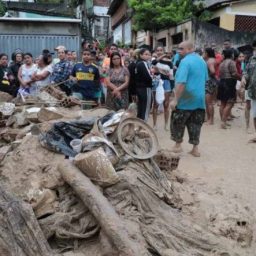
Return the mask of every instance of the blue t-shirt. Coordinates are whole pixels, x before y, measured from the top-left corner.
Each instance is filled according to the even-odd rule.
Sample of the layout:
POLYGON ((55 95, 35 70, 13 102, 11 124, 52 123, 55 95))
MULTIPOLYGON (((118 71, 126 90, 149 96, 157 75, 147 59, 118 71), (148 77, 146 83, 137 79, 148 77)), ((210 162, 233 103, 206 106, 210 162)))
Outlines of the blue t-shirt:
POLYGON ((185 89, 179 100, 178 99, 177 109, 188 110, 205 109, 205 85, 208 78, 208 73, 207 66, 204 60, 194 53, 190 53, 185 56, 181 61, 175 77, 175 84, 183 84, 185 87, 185 89))
POLYGON ((173 64, 175 67, 177 63, 180 59, 180 57, 179 53, 176 53, 173 58, 173 64))
POLYGON ((84 99, 94 99, 95 97, 95 92, 98 91, 98 88, 100 84, 99 82, 100 76, 98 68, 94 65, 90 64, 91 65, 85 65, 82 63, 76 63, 74 67, 71 75, 77 78, 78 82, 77 81, 77 85, 72 86, 72 91, 74 92, 78 92, 82 94, 84 99))

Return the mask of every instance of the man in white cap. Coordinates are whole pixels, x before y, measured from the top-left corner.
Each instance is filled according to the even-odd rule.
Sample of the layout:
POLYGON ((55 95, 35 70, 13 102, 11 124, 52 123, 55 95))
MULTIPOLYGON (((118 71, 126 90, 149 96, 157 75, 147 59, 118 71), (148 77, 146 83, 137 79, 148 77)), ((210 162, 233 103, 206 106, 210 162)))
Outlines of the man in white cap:
POLYGON ((53 72, 51 76, 51 82, 54 83, 59 84, 59 86, 68 96, 71 92, 71 91, 67 82, 67 80, 68 80, 72 70, 72 66, 68 60, 66 60, 66 51, 65 47, 59 46, 54 49, 58 49, 58 54, 59 62, 56 63, 53 67, 53 72))
MULTIPOLYGON (((56 47, 55 46, 54 51, 56 51, 58 53, 59 50, 66 51, 66 47, 62 45, 60 45, 56 47)), ((52 63, 53 65, 57 64, 60 60, 59 58, 54 58, 52 63)))

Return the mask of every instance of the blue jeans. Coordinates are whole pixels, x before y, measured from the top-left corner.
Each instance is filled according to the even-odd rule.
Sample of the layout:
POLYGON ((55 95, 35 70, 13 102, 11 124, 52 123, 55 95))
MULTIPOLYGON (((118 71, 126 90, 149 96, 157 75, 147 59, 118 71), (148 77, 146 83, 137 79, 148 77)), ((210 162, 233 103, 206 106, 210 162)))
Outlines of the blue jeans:
MULTIPOLYGON (((174 85, 171 83, 174 81, 167 80, 163 80, 163 86, 165 93, 170 92, 173 90, 174 85)), ((153 81, 153 86, 152 91, 156 91, 156 89, 158 85, 159 81, 155 80, 157 81, 153 81)))

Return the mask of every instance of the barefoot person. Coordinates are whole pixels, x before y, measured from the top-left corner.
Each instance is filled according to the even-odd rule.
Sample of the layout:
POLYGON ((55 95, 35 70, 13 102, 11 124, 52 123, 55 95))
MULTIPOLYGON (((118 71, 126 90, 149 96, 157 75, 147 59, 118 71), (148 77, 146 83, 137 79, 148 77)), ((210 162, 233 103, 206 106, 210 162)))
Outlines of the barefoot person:
POLYGON ((214 97, 216 93, 217 89, 217 81, 215 75, 216 75, 215 68, 216 64, 215 57, 215 53, 213 49, 211 48, 206 48, 204 52, 203 57, 207 64, 209 75, 209 79, 206 83, 206 106, 207 122, 209 125, 213 125, 214 121, 214 97))
MULTIPOLYGON (((163 82, 163 85, 165 93, 165 98, 163 103, 164 111, 164 122, 165 122, 164 126, 165 130, 168 130, 169 112, 170 97, 171 95, 173 78, 173 65, 171 61, 168 56, 164 53, 164 51, 163 47, 157 47, 156 51, 157 57, 158 58, 152 61, 152 65, 157 67, 158 71, 163 82)), ((157 121, 157 117, 158 107, 159 107, 156 101, 156 93, 154 90, 153 94, 154 94, 153 115, 153 123, 154 129, 156 129, 157 121)))
POLYGON ((247 133, 250 133, 250 124, 251 108, 251 99, 248 95, 248 85, 245 79, 245 77, 243 77, 241 83, 241 88, 240 90, 241 92, 244 91, 245 98, 244 96, 245 102, 245 115, 246 129, 247 133))
POLYGON ((236 65, 233 59, 233 54, 232 50, 228 49, 229 50, 223 50, 224 60, 221 64, 220 67, 220 81, 218 89, 217 98, 217 99, 221 101, 220 112, 221 122, 222 120, 221 128, 223 129, 227 129, 228 124, 227 123, 228 118, 231 114, 231 111, 233 107, 236 100, 236 84, 238 76, 237 71, 236 65))
POLYGON ((250 59, 246 68, 246 70, 244 76, 242 80, 242 87, 245 87, 246 91, 245 92, 246 104, 246 108, 245 113, 247 130, 249 129, 250 111, 251 107, 252 108, 255 132, 256 130, 256 41, 254 41, 252 45, 254 50, 254 54, 253 55, 250 59))
POLYGON ((194 53, 194 48, 192 42, 185 41, 180 44, 178 49, 179 53, 183 58, 181 61, 175 77, 175 81, 176 83, 174 92, 176 97, 172 100, 170 105, 172 110, 171 119, 171 137, 176 143, 173 149, 173 151, 178 153, 182 151, 181 144, 182 143, 185 129, 187 127, 189 138, 189 143, 193 145, 192 151, 190 153, 194 156, 199 157, 200 155, 198 148, 201 129, 205 116, 205 84, 208 79, 208 75, 207 66, 204 60, 194 53))

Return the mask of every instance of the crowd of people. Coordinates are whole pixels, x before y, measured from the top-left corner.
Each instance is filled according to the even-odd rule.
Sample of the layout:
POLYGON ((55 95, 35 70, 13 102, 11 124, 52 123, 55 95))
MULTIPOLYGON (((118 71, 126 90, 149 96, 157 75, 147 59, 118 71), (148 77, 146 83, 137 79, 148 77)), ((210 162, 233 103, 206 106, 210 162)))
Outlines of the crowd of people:
POLYGON ((121 49, 115 44, 110 45, 106 50, 100 51, 97 43, 91 44, 82 42, 82 53, 80 62, 76 51, 69 50, 64 46, 56 46, 57 58, 54 58, 50 50, 45 49, 35 59, 30 52, 24 53, 19 48, 12 54, 10 62, 8 55, 0 53, 0 91, 8 93, 15 97, 19 95, 37 95, 44 86, 57 85, 65 93, 81 100, 92 101, 97 105, 104 104, 109 108, 116 111, 128 108, 130 103, 137 102, 137 117, 147 122, 150 112, 153 116, 153 128, 158 129, 157 117, 160 110, 164 113, 164 125, 165 130, 171 129, 171 137, 176 143, 172 151, 180 152, 185 129, 187 127, 190 142, 193 146, 191 153, 195 156, 201 156, 198 149, 201 127, 204 122, 210 125, 214 124, 214 105, 218 103, 221 121, 220 128, 225 129, 230 127, 229 120, 233 118, 232 109, 236 101, 245 102, 245 110, 246 128, 249 129, 250 121, 250 110, 252 109, 255 131, 256 129, 256 42, 252 42, 253 56, 246 55, 231 46, 231 42, 227 38, 223 45, 223 50, 218 51, 214 43, 203 50, 194 48, 193 44, 187 41, 180 44, 177 51, 165 52, 164 47, 159 46, 153 51, 147 48, 135 49, 121 49), (159 99, 161 90, 163 99, 160 103, 159 99))

